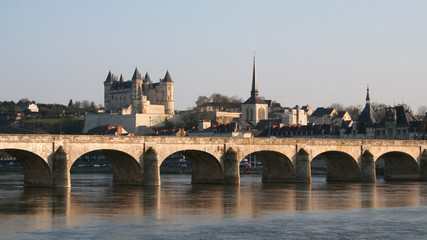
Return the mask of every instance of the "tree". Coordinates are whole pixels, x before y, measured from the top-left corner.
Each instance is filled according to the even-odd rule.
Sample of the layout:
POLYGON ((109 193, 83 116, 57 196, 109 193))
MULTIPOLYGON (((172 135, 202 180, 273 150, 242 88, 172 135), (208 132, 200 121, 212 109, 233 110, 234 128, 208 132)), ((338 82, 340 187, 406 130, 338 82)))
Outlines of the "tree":
POLYGON ((423 106, 420 106, 418 107, 417 116, 421 118, 425 118, 427 111, 427 106, 421 105, 423 106))
POLYGON ((379 121, 380 120, 385 117, 385 115, 387 108, 391 107, 385 104, 375 102, 371 104, 372 108, 378 117, 379 121))
POLYGON ((351 118, 353 121, 357 120, 357 119, 360 114, 361 105, 357 105, 357 106, 356 106, 353 105, 349 106, 343 109, 348 112, 351 117, 351 118))
POLYGON ((76 101, 73 106, 73 110, 75 114, 80 115, 80 111, 81 105, 82 105, 80 101, 76 101))
POLYGON ((343 105, 339 103, 333 103, 328 107, 336 109, 337 111, 341 111, 345 110, 345 109, 344 105, 343 105))
POLYGON ((88 110, 90 106, 90 102, 87 100, 83 100, 81 103, 81 107, 86 110, 88 110))
POLYGON ((96 106, 94 102, 92 101, 89 106, 88 109, 89 112, 96 112, 96 106))
POLYGON ((205 96, 199 96, 196 102, 195 102, 197 107, 203 106, 205 103, 209 102, 209 98, 205 96))

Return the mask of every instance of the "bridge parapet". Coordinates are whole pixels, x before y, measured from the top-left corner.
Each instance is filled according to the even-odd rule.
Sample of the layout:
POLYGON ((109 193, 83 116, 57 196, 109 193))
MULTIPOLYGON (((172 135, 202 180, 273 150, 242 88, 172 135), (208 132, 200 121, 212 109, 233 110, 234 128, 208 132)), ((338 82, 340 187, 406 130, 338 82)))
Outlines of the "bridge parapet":
POLYGON ((114 169, 114 182, 122 184, 160 184, 160 176, 157 172, 162 162, 171 154, 179 152, 190 158, 194 166, 192 183, 205 183, 210 182, 239 184, 240 173, 238 167, 240 161, 248 155, 256 155, 264 163, 263 182, 311 182, 310 162, 317 156, 322 156, 328 164, 328 181, 375 181, 375 162, 382 157, 386 164, 386 180, 427 180, 427 159, 426 155, 427 141, 348 139, 284 138, 251 138, 175 137, 135 136, 54 135, 18 135, 0 134, 0 151, 5 151, 17 157, 24 165, 26 173, 26 183, 32 185, 40 183, 47 184, 47 179, 55 180, 53 167, 60 158, 55 155, 61 146, 66 155, 68 172, 76 159, 89 152, 98 152, 104 155, 112 162, 114 169), (151 148, 155 151, 155 156, 148 156, 144 153, 151 148), (156 159, 155 164, 147 165, 151 159, 156 159), (147 180, 150 174, 157 177, 147 180))

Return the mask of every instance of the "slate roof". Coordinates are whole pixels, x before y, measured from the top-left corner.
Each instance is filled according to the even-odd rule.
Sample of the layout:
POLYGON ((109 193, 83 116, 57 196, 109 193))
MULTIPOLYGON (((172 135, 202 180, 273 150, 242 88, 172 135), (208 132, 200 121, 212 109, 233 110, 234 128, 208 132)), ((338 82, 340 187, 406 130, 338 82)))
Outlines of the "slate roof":
POLYGON ((369 90, 367 87, 366 103, 364 108, 358 117, 357 122, 357 132, 360 133, 364 133, 366 132, 366 128, 369 128, 374 127, 379 120, 370 103, 369 90))
POLYGON ((334 110, 334 108, 326 108, 321 107, 317 108, 312 114, 311 117, 322 117, 326 115, 330 116, 331 114, 334 110))
POLYGON ((387 109, 386 113, 386 117, 385 117, 374 126, 378 127, 381 128, 381 127, 385 127, 385 122, 388 121, 392 120, 396 123, 396 127, 411 127, 417 125, 418 120, 415 116, 414 117, 410 111, 406 110, 404 106, 395 106, 395 107, 387 109))
POLYGON ((120 81, 114 81, 112 84, 111 88, 109 89, 113 90, 122 89, 131 88, 131 81, 124 81, 126 82, 120 81))
POLYGON ((167 71, 163 80, 161 81, 166 82, 173 82, 170 75, 168 71, 167 71))
POLYGON ((141 75, 138 70, 136 67, 133 75, 132 80, 141 79, 142 79, 141 75))
POLYGON ((111 72, 110 70, 105 81, 103 82, 106 83, 112 83, 113 79, 113 77, 111 72))
POLYGON ((252 95, 251 97, 246 100, 243 104, 267 104, 266 102, 257 96, 252 95))
POLYGON ((144 82, 151 82, 151 80, 148 74, 148 72, 147 72, 144 78, 144 82))
POLYGON ((348 111, 338 111, 338 115, 334 118, 343 118, 344 116, 347 112, 348 111))
POLYGON ((368 102, 365 106, 365 107, 359 116, 357 120, 357 129, 359 133, 364 133, 366 127, 372 127, 379 121, 377 116, 376 114, 369 103, 368 102))

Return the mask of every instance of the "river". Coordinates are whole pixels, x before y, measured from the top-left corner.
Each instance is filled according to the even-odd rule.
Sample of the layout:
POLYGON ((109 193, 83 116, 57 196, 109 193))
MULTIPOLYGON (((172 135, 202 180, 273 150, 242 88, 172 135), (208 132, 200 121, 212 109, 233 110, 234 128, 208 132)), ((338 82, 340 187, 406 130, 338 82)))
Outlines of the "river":
POLYGON ((191 175, 162 175, 162 187, 126 186, 112 186, 112 174, 72 174, 72 189, 33 188, 23 187, 23 173, 2 174, 0 176, 0 239, 7 239, 133 239, 424 239, 427 233, 427 182, 386 182, 379 180, 375 183, 326 183, 324 177, 313 177, 312 184, 262 184, 260 175, 242 175, 241 186, 215 185, 191 185, 191 175))

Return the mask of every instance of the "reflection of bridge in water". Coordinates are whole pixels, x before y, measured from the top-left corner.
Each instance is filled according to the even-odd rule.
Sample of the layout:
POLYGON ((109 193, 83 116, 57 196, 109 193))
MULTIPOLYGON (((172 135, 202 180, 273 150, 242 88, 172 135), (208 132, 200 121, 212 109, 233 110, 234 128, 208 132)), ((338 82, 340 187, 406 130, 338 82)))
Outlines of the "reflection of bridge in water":
POLYGON ((225 218, 231 216, 256 218, 266 216, 269 212, 286 211, 292 212, 299 211, 336 210, 371 208, 382 208, 416 206, 426 205, 427 185, 417 182, 410 182, 391 184, 377 183, 357 183, 335 184, 314 183, 310 184, 261 184, 225 185, 182 185, 178 186, 170 185, 166 188, 159 187, 113 186, 105 187, 104 182, 89 174, 85 181, 90 185, 94 182, 101 183, 89 186, 78 184, 77 190, 66 188, 24 188, 16 189, 4 199, 0 200, 0 219, 7 219, 12 212, 30 216, 38 216, 36 228, 40 228, 40 224, 46 224, 45 229, 55 229, 55 225, 76 225, 82 222, 82 218, 63 218, 62 216, 72 217, 96 215, 130 215, 150 217, 156 219, 170 219, 174 216, 181 215, 204 215, 225 218), (89 190, 95 186, 104 190, 96 191, 89 190))
POLYGON ((148 185, 160 185, 160 165, 171 154, 180 153, 190 161, 193 167, 192 174, 192 183, 217 183, 240 184, 239 162, 246 156, 252 154, 263 162, 263 171, 262 178, 263 182, 311 182, 311 174, 310 163, 313 159, 320 156, 324 159, 327 165, 327 181, 375 181, 375 163, 379 158, 384 159, 385 165, 384 179, 389 180, 427 180, 427 141, 408 141, 386 140, 334 139, 244 138, 168 137, 142 137, 70 135, 0 135, 0 150, 12 155, 23 164, 25 173, 24 185, 63 187, 70 187, 70 169, 74 162, 82 155, 95 152, 103 155, 111 162, 113 169, 113 182, 117 184, 148 185))

